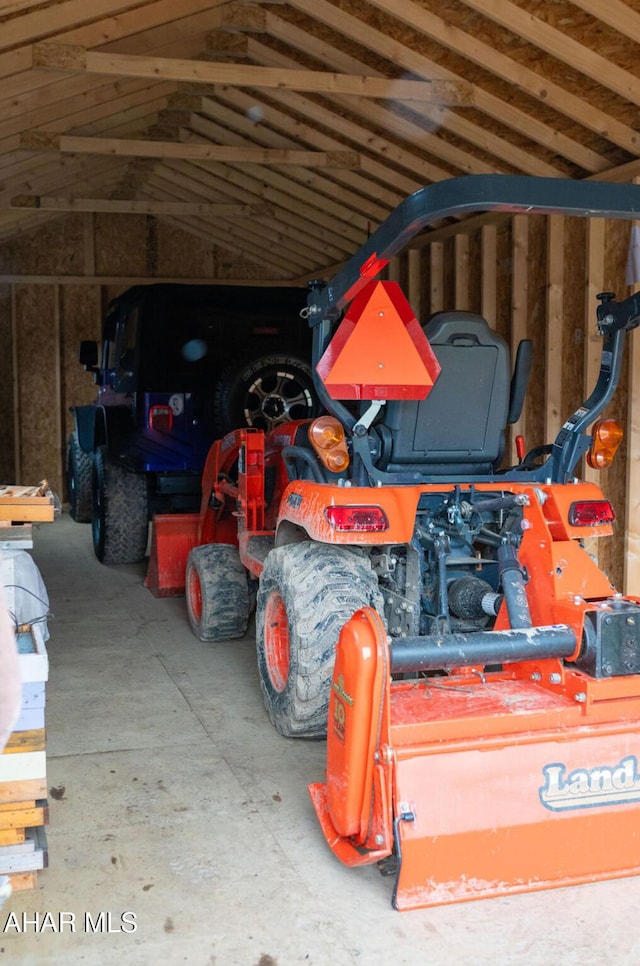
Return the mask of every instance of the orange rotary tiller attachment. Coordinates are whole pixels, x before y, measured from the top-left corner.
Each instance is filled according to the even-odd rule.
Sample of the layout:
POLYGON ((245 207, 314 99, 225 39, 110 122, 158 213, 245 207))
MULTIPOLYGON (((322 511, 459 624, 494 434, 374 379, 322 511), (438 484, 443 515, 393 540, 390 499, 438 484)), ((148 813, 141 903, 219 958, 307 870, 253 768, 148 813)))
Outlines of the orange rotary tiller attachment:
POLYGON ((403 910, 551 888, 640 873, 640 742, 636 732, 640 701, 631 679, 595 680, 552 659, 538 662, 536 675, 527 662, 505 665, 499 672, 463 673, 391 681, 390 673, 401 659, 402 643, 389 644, 379 615, 366 607, 345 624, 339 640, 329 711, 326 783, 309 788, 326 839, 336 856, 351 867, 386 859, 385 866, 397 874, 392 904, 403 910))

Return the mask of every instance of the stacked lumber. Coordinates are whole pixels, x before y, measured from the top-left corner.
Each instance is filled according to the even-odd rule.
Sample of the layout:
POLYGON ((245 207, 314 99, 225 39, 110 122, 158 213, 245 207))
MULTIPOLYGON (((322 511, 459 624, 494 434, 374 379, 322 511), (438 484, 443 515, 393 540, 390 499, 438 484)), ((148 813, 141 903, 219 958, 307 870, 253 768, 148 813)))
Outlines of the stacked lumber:
POLYGON ((7 524, 13 524, 25 522, 53 522, 55 512, 55 498, 50 489, 47 481, 43 480, 36 486, 0 485, 0 520, 7 524))
POLYGON ((37 872, 48 865, 45 827, 48 823, 45 735, 45 690, 48 677, 48 658, 41 625, 37 623, 17 630, 16 638, 22 681, 22 704, 19 718, 0 758, 0 876, 7 875, 14 890, 34 888, 37 880, 37 872))
MULTIPOLYGON (((45 827, 48 823, 45 735, 45 690, 48 677, 48 657, 45 644, 46 613, 16 627, 16 641, 22 681, 22 702, 19 718, 0 757, 0 881, 7 876, 14 891, 36 887, 37 872, 48 865, 45 827)), ((32 548, 32 523, 54 521, 57 501, 44 479, 36 486, 0 485, 0 574, 4 575, 6 604, 14 615, 18 613, 17 596, 25 571, 18 571, 20 552, 32 548), (15 573, 23 574, 19 581, 15 573)), ((43 591, 31 594, 31 602, 47 595, 42 584, 43 591)), ((46 612, 49 600, 42 599, 40 603, 46 612)))

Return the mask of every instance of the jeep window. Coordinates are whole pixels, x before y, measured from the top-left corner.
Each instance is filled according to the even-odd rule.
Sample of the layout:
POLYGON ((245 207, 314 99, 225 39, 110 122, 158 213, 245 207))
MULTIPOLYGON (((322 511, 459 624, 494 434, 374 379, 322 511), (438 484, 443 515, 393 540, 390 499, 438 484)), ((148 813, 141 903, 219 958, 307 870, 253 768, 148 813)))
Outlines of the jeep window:
POLYGON ((196 391, 211 389, 211 382, 220 363, 219 343, 223 327, 229 324, 229 318, 221 316, 212 305, 205 302, 169 302, 164 305, 164 312, 145 315, 142 326, 140 362, 140 388, 144 391, 196 391))
POLYGON ((127 314, 118 328, 116 371, 116 389, 121 392, 131 392, 136 390, 136 371, 137 347, 139 316, 139 306, 134 306, 127 314))

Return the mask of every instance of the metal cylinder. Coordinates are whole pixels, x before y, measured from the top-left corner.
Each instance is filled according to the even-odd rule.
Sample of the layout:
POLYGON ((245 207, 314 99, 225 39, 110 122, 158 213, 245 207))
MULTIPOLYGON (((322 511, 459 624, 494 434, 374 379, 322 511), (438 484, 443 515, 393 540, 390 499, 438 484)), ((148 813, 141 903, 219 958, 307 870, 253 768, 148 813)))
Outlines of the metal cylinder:
POLYGON ((575 632, 567 625, 560 624, 533 628, 522 628, 499 631, 479 631, 467 634, 457 633, 392 640, 390 648, 390 669, 392 673, 406 673, 450 667, 481 666, 489 664, 503 664, 529 660, 541 660, 549 658, 567 658, 574 653, 576 645, 575 632))
POLYGON ((512 628, 532 628, 532 621, 529 608, 522 568, 519 562, 515 547, 509 543, 504 543, 498 550, 499 572, 510 624, 512 628))

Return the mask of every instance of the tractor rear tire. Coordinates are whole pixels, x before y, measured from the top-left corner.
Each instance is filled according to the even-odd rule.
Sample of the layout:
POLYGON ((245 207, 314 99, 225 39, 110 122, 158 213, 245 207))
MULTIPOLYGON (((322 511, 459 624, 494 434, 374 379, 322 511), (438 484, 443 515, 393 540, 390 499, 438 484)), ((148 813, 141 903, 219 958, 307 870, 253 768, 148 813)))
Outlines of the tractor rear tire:
POLYGON ((256 615, 256 639, 258 666, 265 704, 273 725, 280 734, 287 737, 321 738, 326 735, 330 686, 335 658, 335 649, 341 628, 354 612, 368 604, 383 613, 383 600, 368 558, 356 550, 309 542, 304 542, 277 548, 269 553, 260 579, 256 615))
POLYGON ((251 608, 249 577, 241 562, 237 548, 232 545, 210 544, 193 548, 188 557, 185 579, 185 588, 188 616, 194 635, 202 641, 215 642, 241 638, 246 634, 251 608))
POLYGON ((66 469, 69 508, 69 512, 72 519, 79 523, 90 523, 92 516, 92 480, 93 454, 84 452, 81 448, 76 431, 68 437, 66 469))
POLYGON ((145 557, 148 535, 148 497, 146 476, 130 472, 108 459, 104 448, 100 447, 95 453, 93 464, 93 489, 92 534, 95 555, 100 562, 106 564, 128 564, 140 562, 145 557))

